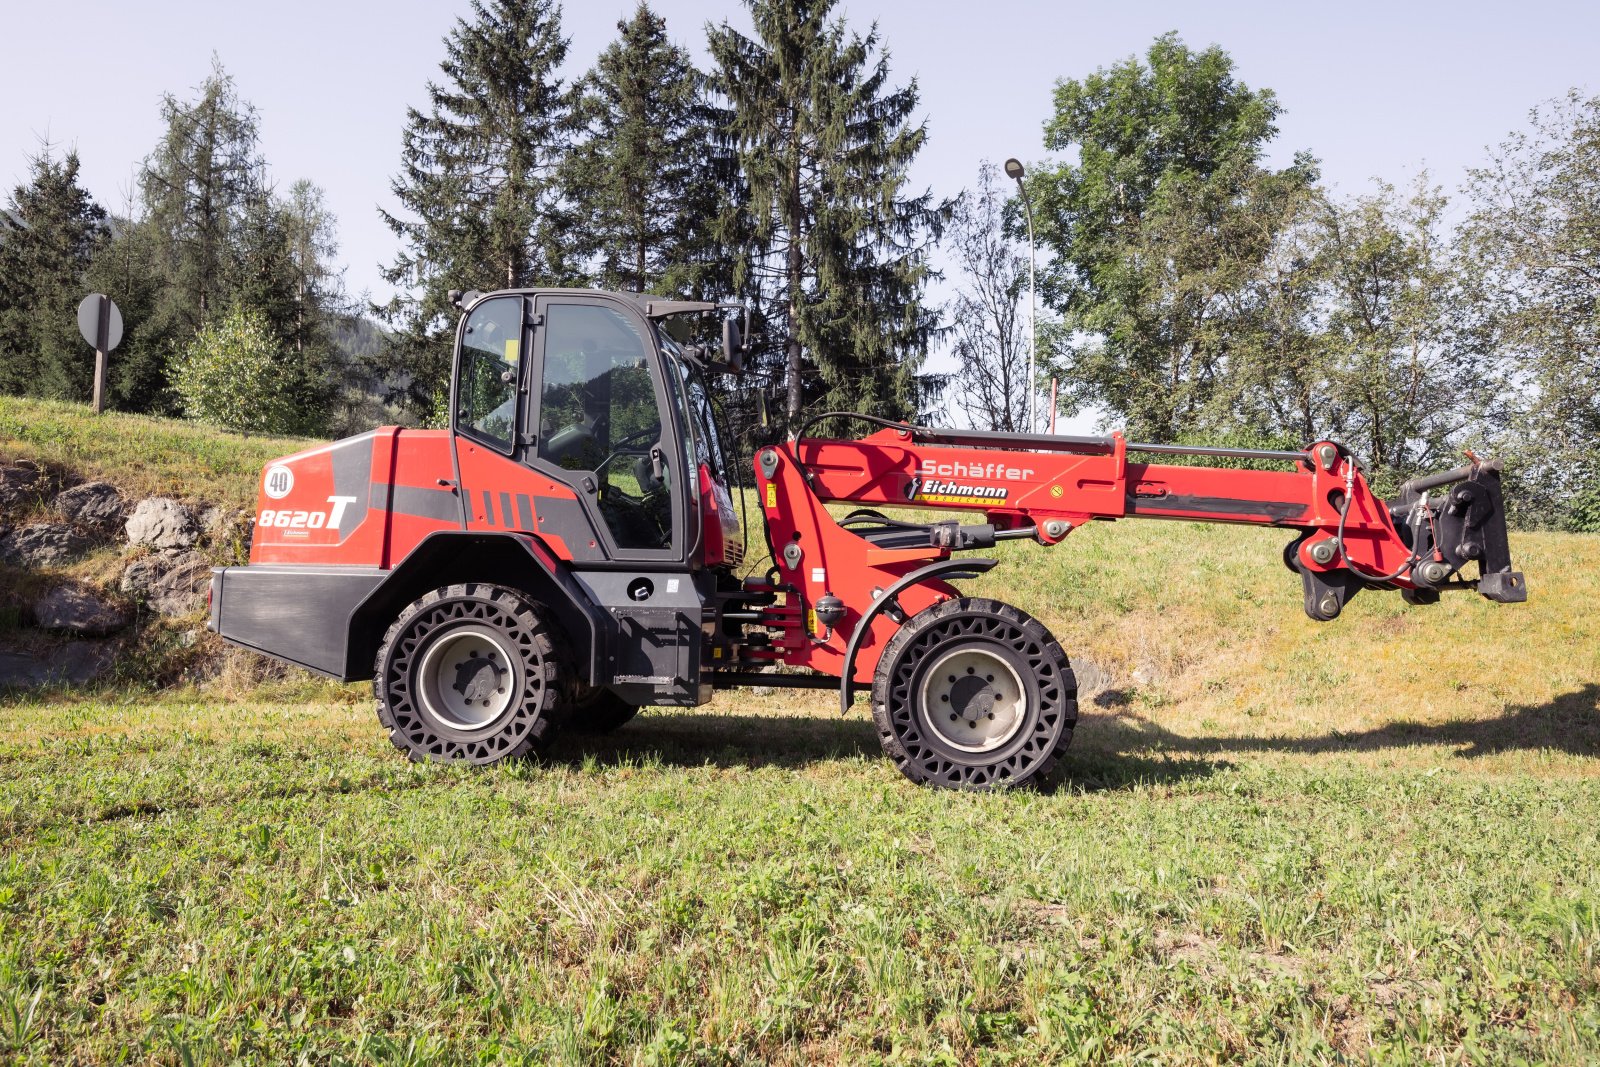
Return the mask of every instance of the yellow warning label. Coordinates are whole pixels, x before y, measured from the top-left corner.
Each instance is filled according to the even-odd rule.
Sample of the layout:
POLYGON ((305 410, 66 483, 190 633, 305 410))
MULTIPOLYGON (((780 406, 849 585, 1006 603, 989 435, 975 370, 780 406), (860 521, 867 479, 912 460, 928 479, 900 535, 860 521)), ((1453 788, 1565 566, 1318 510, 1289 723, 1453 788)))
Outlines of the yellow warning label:
POLYGON ((506 339, 504 343, 504 361, 508 363, 517 363, 520 353, 520 345, 518 339, 506 339))
POLYGON ((807 629, 810 634, 816 634, 818 630, 818 622, 815 610, 807 608, 807 629))
POLYGON ((775 483, 768 483, 766 487, 766 499, 765 506, 770 509, 777 508, 777 495, 775 483))
POLYGON ((938 505, 993 505, 1003 503, 1003 498, 998 499, 991 496, 982 496, 963 494, 931 494, 918 492, 913 499, 913 503, 920 503, 938 505))
POLYGON ((1060 499, 1064 493, 1064 488, 1058 484, 1052 486, 1050 490, 1050 495, 1054 498, 1060 499))

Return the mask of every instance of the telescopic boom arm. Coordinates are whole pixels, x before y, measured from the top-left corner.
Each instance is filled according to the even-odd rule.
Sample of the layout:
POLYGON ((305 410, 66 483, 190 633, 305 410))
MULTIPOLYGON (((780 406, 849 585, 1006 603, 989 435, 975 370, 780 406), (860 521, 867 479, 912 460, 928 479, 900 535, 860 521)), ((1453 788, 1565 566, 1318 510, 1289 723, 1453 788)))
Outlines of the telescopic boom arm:
MULTIPOLYGON (((1134 518, 1275 526, 1291 531, 1283 561, 1302 578, 1306 613, 1327 622, 1362 588, 1398 588, 1412 603, 1432 603, 1444 589, 1473 589, 1495 602, 1525 601, 1526 583, 1510 562, 1497 463, 1479 462, 1408 482, 1390 502, 1375 496, 1346 447, 1322 440, 1300 452, 1130 444, 1121 435, 1078 437, 932 429, 871 419, 884 427, 860 440, 823 440, 803 435, 757 454, 758 485, 778 567, 768 581, 797 591, 808 612, 791 648, 772 657, 849 677, 861 668, 837 634, 850 633, 857 645, 873 643, 861 630, 880 615, 908 615, 954 593, 937 572, 907 586, 902 579, 959 551, 988 548, 1000 539, 1027 538, 1052 546, 1089 521, 1134 518), (824 505, 841 503, 870 508, 909 508, 982 512, 983 524, 903 522, 872 509, 835 521, 824 505), (1245 458, 1283 463, 1284 470, 1232 469, 1132 461, 1130 454, 1245 458), (876 604, 897 583, 896 605, 876 604), (1462 570, 1475 560, 1480 573, 1470 578, 1462 570)), ((958 573, 985 570, 994 561, 968 560, 949 564, 958 573)))

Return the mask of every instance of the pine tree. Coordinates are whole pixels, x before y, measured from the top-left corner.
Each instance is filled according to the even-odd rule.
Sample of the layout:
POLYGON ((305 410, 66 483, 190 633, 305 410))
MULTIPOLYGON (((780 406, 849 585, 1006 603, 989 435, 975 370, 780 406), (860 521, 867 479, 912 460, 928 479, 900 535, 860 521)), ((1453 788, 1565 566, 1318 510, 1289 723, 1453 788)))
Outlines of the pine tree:
POLYGON ((837 0, 748 0, 757 39, 747 38, 725 23, 709 32, 714 88, 731 105, 725 132, 736 149, 750 197, 737 226, 749 236, 738 265, 738 280, 752 289, 763 308, 770 343, 781 346, 790 422, 811 399, 829 408, 893 416, 913 415, 930 396, 930 380, 917 372, 938 329, 936 313, 921 302, 930 273, 926 249, 949 215, 950 205, 907 192, 908 169, 927 138, 925 126, 910 120, 919 100, 915 79, 904 88, 890 88, 888 63, 875 24, 865 37, 848 32, 843 19, 829 19, 837 0))
POLYGON ((107 239, 106 213, 78 183, 80 164, 76 150, 57 160, 49 144, 30 159, 31 180, 13 191, 6 211, 0 213, 0 392, 86 400, 91 390, 93 360, 77 329, 76 308, 86 292, 85 275, 92 258, 107 239))
POLYGON ((429 111, 409 110, 400 174, 391 183, 403 213, 381 215, 406 247, 383 276, 402 291, 382 312, 398 330, 384 361, 396 398, 423 416, 438 416, 448 379, 449 333, 454 313, 447 296, 449 290, 510 288, 559 283, 573 277, 565 259, 569 226, 562 209, 556 171, 568 147, 570 102, 557 73, 569 45, 560 32, 560 9, 552 0, 473 0, 470 19, 460 19, 445 39, 444 83, 428 83, 429 111))
POLYGON ((231 307, 248 310, 283 351, 275 362, 280 378, 275 388, 289 399, 297 416, 288 430, 313 435, 325 430, 338 387, 341 368, 332 341, 333 320, 345 311, 340 277, 331 264, 337 249, 333 218, 324 205, 322 191, 309 181, 300 180, 285 198, 263 193, 250 199, 239 227, 234 265, 227 281, 231 307))
POLYGON ((668 39, 664 20, 641 1, 631 19, 616 23, 621 36, 600 55, 594 69, 578 84, 575 118, 584 136, 567 161, 564 177, 576 220, 574 249, 590 264, 593 282, 601 288, 702 298, 727 296, 731 286, 731 262, 714 230, 714 221, 728 209, 728 190, 736 186, 736 165, 728 154, 717 152, 713 114, 703 99, 704 76, 694 67, 688 52, 668 39))

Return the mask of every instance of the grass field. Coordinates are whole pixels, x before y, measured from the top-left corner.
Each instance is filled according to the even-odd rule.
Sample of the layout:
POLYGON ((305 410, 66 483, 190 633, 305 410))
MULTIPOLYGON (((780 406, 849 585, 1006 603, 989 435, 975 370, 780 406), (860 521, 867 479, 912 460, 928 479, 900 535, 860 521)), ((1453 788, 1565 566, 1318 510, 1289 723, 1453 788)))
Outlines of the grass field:
POLYGON ((481 771, 409 765, 386 745, 363 691, 330 689, 316 699, 229 701, 191 690, 130 699, 8 699, 0 715, 0 1048, 17 1062, 503 1063, 1585 1062, 1600 1059, 1600 593, 1600 539, 1546 534, 1513 539, 1534 600, 1505 607, 1461 595, 1426 610, 1363 593, 1336 624, 1310 624, 1272 532, 1124 522, 1082 530, 1057 549, 1007 545, 1001 567, 971 587, 1034 610, 1079 660, 1086 714, 1054 794, 963 795, 913 788, 881 758, 864 708, 841 720, 829 695, 724 696, 705 709, 649 712, 608 739, 562 738, 546 762, 481 771))
MULTIPOLYGON (((1273 531, 1128 522, 1084 528, 1057 549, 1004 545, 1001 566, 969 587, 1036 613, 1075 657, 1084 716, 1056 792, 962 795, 913 788, 880 755, 864 706, 842 720, 828 694, 724 695, 705 709, 649 712, 608 739, 562 737, 545 761, 481 771, 409 765, 387 746, 364 691, 294 678, 253 692, 225 679, 202 690, 105 687, 92 695, 0 696, 0 1062, 553 1063, 1600 1062, 1600 538, 1528 534, 1512 540, 1534 599, 1513 607, 1459 595, 1429 609, 1366 592, 1333 625, 1308 622, 1273 531)), ((29 458, 147 492, 248 508, 260 466, 306 442, 232 437, 187 424, 0 398, 0 458, 29 458)))

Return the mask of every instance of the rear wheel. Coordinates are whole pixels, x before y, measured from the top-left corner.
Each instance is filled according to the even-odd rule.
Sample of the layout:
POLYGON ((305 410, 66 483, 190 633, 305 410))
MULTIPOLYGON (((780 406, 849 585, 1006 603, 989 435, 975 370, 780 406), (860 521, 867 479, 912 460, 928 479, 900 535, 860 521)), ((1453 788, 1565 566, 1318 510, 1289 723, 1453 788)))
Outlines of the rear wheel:
POLYGON ((388 630, 379 651, 374 678, 379 718, 394 745, 413 759, 487 764, 532 753, 554 730, 558 681, 564 661, 555 631, 542 616, 536 603, 517 591, 493 585, 470 583, 434 590, 408 606, 388 630))
POLYGON ((1069 745, 1077 718, 1076 681, 1065 653, 1042 624, 1021 610, 992 600, 963 598, 946 601, 915 615, 889 642, 878 665, 872 692, 872 711, 883 749, 904 775, 914 781, 949 788, 988 789, 1003 785, 1036 784, 1046 779, 1069 745))
POLYGON ((629 722, 638 714, 640 707, 625 700, 604 687, 590 687, 562 708, 560 715, 564 727, 578 733, 593 734, 609 733, 629 722))

